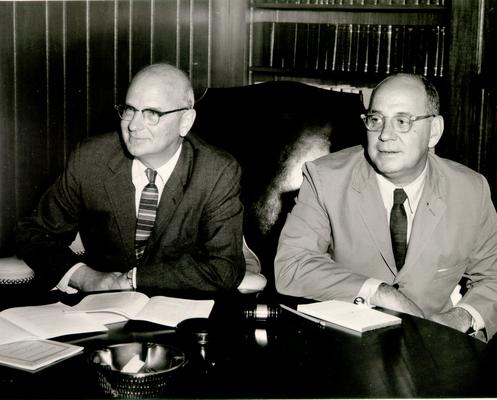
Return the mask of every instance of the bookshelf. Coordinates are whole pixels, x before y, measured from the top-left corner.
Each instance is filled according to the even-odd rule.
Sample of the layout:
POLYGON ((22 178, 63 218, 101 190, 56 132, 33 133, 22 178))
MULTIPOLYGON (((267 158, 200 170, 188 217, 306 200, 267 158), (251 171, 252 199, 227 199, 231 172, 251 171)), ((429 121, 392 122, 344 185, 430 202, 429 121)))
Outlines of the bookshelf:
POLYGON ((372 87, 387 75, 397 72, 409 72, 422 74, 437 82, 443 82, 447 73, 447 57, 450 10, 449 0, 252 0, 249 4, 249 51, 248 82, 253 83, 269 80, 290 79, 339 85, 352 82, 361 87, 372 87))

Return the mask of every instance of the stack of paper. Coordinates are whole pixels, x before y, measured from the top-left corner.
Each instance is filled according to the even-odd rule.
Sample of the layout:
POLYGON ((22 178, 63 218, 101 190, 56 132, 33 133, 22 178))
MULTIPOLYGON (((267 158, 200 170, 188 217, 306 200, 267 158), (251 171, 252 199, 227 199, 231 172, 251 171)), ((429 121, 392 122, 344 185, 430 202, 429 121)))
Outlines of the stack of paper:
POLYGON ((302 304, 297 307, 298 311, 319 319, 320 321, 324 321, 344 327, 359 332, 364 332, 379 328, 401 324, 401 318, 368 307, 364 305, 358 305, 347 302, 334 300, 320 302, 307 304, 302 304))

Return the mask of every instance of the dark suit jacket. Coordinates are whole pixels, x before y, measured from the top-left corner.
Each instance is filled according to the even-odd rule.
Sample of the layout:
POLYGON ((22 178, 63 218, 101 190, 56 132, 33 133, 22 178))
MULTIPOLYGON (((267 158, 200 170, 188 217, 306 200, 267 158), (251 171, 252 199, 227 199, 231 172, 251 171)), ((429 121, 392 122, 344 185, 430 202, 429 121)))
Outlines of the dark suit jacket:
MULTIPOLYGON (((18 255, 34 270, 38 279, 47 287, 55 286, 72 265, 80 261, 99 271, 126 271, 136 266, 134 242, 136 220, 135 191, 131 176, 132 159, 124 150, 117 132, 88 139, 79 145, 70 158, 65 171, 44 195, 32 216, 21 221, 17 228, 18 255), (86 251, 82 259, 74 254, 68 247, 79 230, 86 251)), ((142 291, 170 290, 174 291, 195 290, 205 291, 230 290, 236 288, 243 278, 245 266, 242 250, 242 220, 243 210, 239 197, 240 167, 233 157, 208 145, 190 133, 185 139, 179 160, 163 191, 158 209, 156 224, 150 238, 140 266, 137 270, 137 288, 142 291)))
POLYGON ((367 278, 373 277, 395 285, 423 311, 425 316, 449 310, 452 306, 450 295, 463 276, 468 277, 471 285, 461 301, 475 308, 483 317, 489 338, 497 331, 497 215, 491 200, 488 185, 483 176, 460 164, 429 154, 427 177, 413 223, 405 264, 400 271, 396 269, 385 208, 383 204, 374 171, 364 156, 364 149, 358 145, 305 164, 303 182, 296 205, 288 217, 280 238, 275 265, 277 291, 287 294, 323 300, 335 298, 352 301, 367 278))

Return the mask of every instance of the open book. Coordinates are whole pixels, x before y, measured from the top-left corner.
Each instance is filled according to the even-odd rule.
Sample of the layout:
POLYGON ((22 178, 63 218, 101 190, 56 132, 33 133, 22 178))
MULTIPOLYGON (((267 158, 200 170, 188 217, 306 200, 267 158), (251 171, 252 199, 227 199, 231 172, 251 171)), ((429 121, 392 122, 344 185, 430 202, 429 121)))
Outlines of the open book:
POLYGON ((319 323, 323 325, 330 323, 358 332, 364 332, 384 327, 397 325, 401 325, 401 319, 396 316, 370 308, 364 305, 358 305, 347 302, 334 300, 298 305, 297 310, 302 313, 316 318, 319 323))
POLYGON ((72 307, 59 303, 46 305, 9 308, 0 313, 0 345, 24 340, 37 339, 44 339, 73 334, 102 331, 109 329, 89 316, 81 315, 75 315, 65 312, 72 307))
POLYGON ((84 312, 92 316, 97 317, 100 322, 106 323, 115 322, 120 319, 142 320, 172 327, 176 327, 178 323, 186 319, 193 318, 206 318, 209 316, 214 304, 214 300, 193 300, 160 296, 149 297, 143 293, 130 291, 126 292, 99 293, 86 296, 81 302, 71 308, 69 313, 77 312, 78 313, 84 312))

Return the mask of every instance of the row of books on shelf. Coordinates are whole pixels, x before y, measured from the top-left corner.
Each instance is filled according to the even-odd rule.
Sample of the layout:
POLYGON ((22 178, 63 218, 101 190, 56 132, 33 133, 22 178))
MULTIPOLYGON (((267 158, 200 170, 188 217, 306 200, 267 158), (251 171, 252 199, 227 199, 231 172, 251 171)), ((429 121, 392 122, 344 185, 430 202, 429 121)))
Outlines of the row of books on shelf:
POLYGON ((354 72, 368 74, 388 74, 398 72, 408 72, 433 77, 444 77, 445 52, 446 44, 445 38, 446 32, 445 26, 350 24, 328 24, 294 23, 261 22, 254 24, 254 43, 258 44, 255 48, 253 55, 252 66, 289 69, 294 70, 344 72, 354 72))
POLYGON ((445 6, 445 0, 253 0, 252 3, 257 6, 266 4, 271 5, 275 4, 279 5, 283 4, 298 5, 329 5, 362 6, 377 6, 375 5, 384 6, 423 6, 421 7, 430 6, 445 6))

